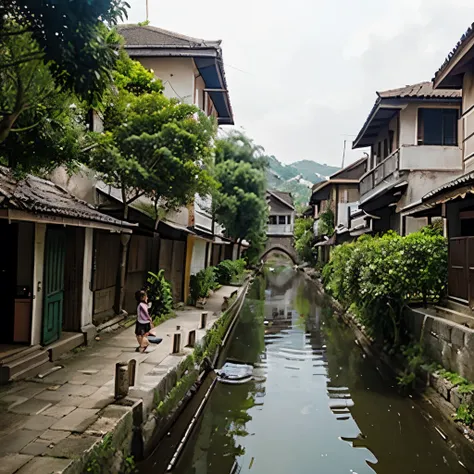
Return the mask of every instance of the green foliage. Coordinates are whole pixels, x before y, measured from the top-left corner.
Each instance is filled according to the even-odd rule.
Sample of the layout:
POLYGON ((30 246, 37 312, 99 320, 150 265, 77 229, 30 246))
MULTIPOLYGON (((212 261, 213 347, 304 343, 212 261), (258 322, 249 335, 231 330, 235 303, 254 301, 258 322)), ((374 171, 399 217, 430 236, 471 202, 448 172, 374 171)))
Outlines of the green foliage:
POLYGON ((459 421, 468 426, 472 426, 474 422, 474 407, 465 404, 461 404, 456 413, 455 420, 455 421, 459 421))
POLYGON ((407 346, 401 348, 402 354, 404 358, 405 369, 401 376, 397 377, 398 385, 403 388, 409 388, 413 386, 417 375, 421 367, 425 364, 426 360, 421 344, 416 343, 412 343, 407 346))
POLYGON ((439 369, 437 372, 439 376, 443 377, 455 386, 466 386, 469 384, 467 380, 458 374, 457 373, 448 371, 444 369, 439 369))
POLYGON ((156 416, 160 418, 165 418, 177 407, 178 403, 182 400, 198 379, 199 373, 197 370, 192 370, 177 381, 176 385, 173 388, 167 395, 164 400, 159 401, 155 410, 156 416))
POLYGON ((105 24, 113 25, 126 18, 127 3, 120 0, 90 0, 86 2, 46 2, 35 0, 24 0, 20 2, 13 0, 3 0, 0 5, 0 48, 2 55, 0 62, 0 70, 9 69, 11 64, 22 64, 39 59, 45 63, 53 75, 55 82, 66 90, 72 91, 94 105, 100 103, 104 92, 110 85, 112 72, 116 59, 116 44, 112 44, 107 41, 105 24), (32 54, 27 48, 13 62, 3 55, 5 43, 12 39, 21 41, 29 35, 37 50, 32 54))
POLYGON ((236 281, 240 281, 244 274, 245 268, 245 259, 234 260, 225 260, 219 263, 215 269, 216 278, 220 285, 227 285, 231 283, 236 281))
POLYGON ((431 232, 421 231, 402 238, 391 231, 380 237, 363 236, 355 242, 336 247, 332 253, 330 261, 323 271, 323 280, 327 290, 347 308, 353 303, 356 307, 362 322, 373 336, 397 345, 399 341, 399 335, 403 309, 410 301, 439 301, 445 292, 447 277, 447 243, 444 238, 431 232))
POLYGON ((208 297, 210 292, 214 287, 216 282, 215 267, 208 267, 191 276, 190 281, 190 292, 191 300, 194 305, 199 299, 208 297))
POLYGON ((254 263, 264 246, 266 238, 266 228, 268 212, 268 207, 266 201, 266 184, 265 172, 267 165, 267 158, 263 153, 263 149, 255 145, 251 140, 241 133, 233 132, 225 138, 216 141, 215 163, 215 177, 220 186, 213 191, 213 212, 217 221, 225 227, 227 235, 238 241, 246 240, 250 242, 251 246, 246 256, 250 263, 254 263))
POLYGON ((330 208, 323 212, 319 215, 318 234, 320 236, 330 236, 334 233, 335 229, 335 218, 334 213, 331 208, 330 208))
POLYGON ((308 218, 300 218, 295 220, 294 232, 295 248, 298 255, 302 261, 312 264, 316 264, 317 258, 317 253, 313 248, 314 237, 313 224, 313 220, 308 218))
POLYGON ((148 272, 146 290, 149 302, 151 302, 150 314, 154 320, 165 317, 171 314, 173 310, 173 300, 171 284, 164 278, 164 270, 161 270, 156 274, 152 272, 148 272))

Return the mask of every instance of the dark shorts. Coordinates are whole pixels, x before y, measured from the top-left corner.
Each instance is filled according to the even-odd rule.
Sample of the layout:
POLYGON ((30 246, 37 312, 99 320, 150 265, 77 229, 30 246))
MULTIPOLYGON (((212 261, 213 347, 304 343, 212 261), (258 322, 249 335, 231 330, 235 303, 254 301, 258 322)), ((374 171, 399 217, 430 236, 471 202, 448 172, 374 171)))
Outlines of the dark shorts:
POLYGON ((151 330, 151 326, 150 323, 148 323, 144 324, 137 321, 136 323, 135 330, 135 335, 138 336, 143 336, 151 330))

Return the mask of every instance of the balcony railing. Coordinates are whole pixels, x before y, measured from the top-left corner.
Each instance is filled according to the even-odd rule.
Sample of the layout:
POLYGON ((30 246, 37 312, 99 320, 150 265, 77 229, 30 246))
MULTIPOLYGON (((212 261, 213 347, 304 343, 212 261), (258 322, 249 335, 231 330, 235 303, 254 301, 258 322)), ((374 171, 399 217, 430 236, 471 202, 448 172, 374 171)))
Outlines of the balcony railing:
POLYGON ((293 226, 292 224, 288 224, 276 225, 269 224, 267 230, 267 235, 293 235, 293 226))
POLYGON ((400 150, 397 150, 386 158, 374 168, 367 173, 361 180, 360 185, 360 192, 361 196, 366 194, 373 189, 384 180, 394 173, 399 168, 400 150))

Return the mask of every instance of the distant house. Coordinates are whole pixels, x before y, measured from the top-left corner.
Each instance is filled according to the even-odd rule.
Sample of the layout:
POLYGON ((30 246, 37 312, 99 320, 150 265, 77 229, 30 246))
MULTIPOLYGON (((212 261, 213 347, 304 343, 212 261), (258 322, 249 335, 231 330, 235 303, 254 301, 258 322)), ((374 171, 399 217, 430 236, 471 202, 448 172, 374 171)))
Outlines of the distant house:
POLYGON ((463 164, 460 134, 458 123, 461 106, 461 94, 459 90, 434 88, 429 81, 396 89, 377 93, 377 98, 366 121, 353 144, 354 149, 370 147, 370 155, 367 172, 362 178, 360 184, 360 208, 371 217, 369 221, 372 232, 378 232, 392 229, 404 235, 417 230, 428 222, 427 218, 414 217, 410 211, 421 202, 422 197, 430 191, 451 180, 460 174, 463 164))
POLYGON ((359 182, 361 177, 366 173, 368 158, 365 157, 358 160, 354 163, 336 172, 326 180, 313 186, 310 203, 313 207, 314 227, 315 237, 321 237, 319 231, 320 215, 330 209, 334 215, 334 224, 336 237, 333 239, 335 244, 351 239, 352 224, 353 214, 358 210, 359 200, 359 182))
POLYGON ((269 215, 267 233, 268 236, 293 236, 294 222, 296 213, 292 197, 290 193, 273 190, 267 190, 267 202, 269 206, 269 215))

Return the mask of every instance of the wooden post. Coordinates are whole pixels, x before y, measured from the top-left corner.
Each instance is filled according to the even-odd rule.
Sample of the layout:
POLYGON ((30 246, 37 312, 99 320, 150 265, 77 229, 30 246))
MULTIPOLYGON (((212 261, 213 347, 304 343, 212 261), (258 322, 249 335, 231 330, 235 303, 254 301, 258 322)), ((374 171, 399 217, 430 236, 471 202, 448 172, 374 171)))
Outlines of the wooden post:
POLYGON ((188 347, 194 347, 196 342, 196 330, 191 330, 188 335, 188 347))
POLYGON ((205 329, 207 325, 207 320, 208 314, 207 312, 203 312, 202 314, 201 312, 200 325, 199 329, 205 329))
POLYGON ((176 354, 180 352, 181 352, 181 333, 174 333, 173 338, 172 354, 176 354))
POLYGON ((133 387, 135 385, 136 373, 136 367, 137 363, 135 359, 133 359, 129 361, 128 366, 128 371, 129 379, 128 377, 129 383, 129 387, 133 387))
POLYGON ((128 364, 123 362, 118 362, 115 367, 115 385, 114 398, 117 399, 125 398, 128 394, 129 388, 129 381, 128 364))

